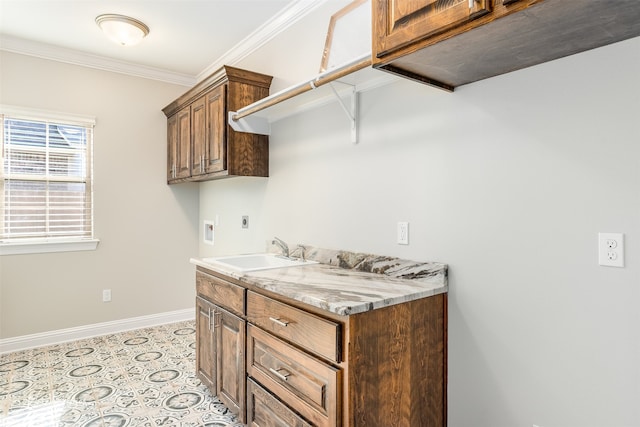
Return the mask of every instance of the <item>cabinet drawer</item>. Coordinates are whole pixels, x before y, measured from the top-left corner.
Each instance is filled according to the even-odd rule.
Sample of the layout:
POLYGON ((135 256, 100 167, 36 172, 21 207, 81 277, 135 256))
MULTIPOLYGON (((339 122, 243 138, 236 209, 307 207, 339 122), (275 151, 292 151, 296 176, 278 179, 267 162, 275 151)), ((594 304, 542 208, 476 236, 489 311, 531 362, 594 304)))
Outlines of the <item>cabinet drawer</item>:
POLYGON ((316 426, 336 426, 338 422, 338 408, 341 378, 341 370, 333 367, 301 351, 255 326, 248 324, 247 335, 247 356, 248 374, 262 384, 287 404, 308 419, 316 426))
POLYGON ((285 304, 252 292, 247 293, 247 317, 249 321, 278 336, 287 339, 293 343, 336 362, 341 362, 341 329, 340 324, 322 318, 285 304))
POLYGON ((196 274, 196 282, 197 294, 215 304, 221 306, 241 315, 245 315, 245 295, 246 289, 242 287, 213 276, 198 271, 196 274))
POLYGON ((248 426, 253 427, 313 427, 308 423, 252 380, 248 378, 247 383, 247 391, 248 395, 247 406, 247 418, 248 426))

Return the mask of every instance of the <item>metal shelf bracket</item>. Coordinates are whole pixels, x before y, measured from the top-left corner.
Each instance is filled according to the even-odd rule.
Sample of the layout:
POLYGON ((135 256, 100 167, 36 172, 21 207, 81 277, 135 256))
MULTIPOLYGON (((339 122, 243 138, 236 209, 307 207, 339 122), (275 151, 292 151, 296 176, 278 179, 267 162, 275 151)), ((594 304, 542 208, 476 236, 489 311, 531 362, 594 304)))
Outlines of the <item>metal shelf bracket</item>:
POLYGON ((337 91, 334 86, 333 82, 329 83, 332 90, 340 105, 346 114, 351 123, 351 142, 357 145, 358 141, 358 102, 359 98, 358 93, 356 90, 356 86, 341 82, 339 83, 346 84, 351 87, 350 93, 351 97, 351 101, 349 106, 347 106, 343 99, 337 91))
MULTIPOLYGON (((338 81, 336 82, 350 87, 348 94, 350 97, 350 102, 347 103, 336 89, 333 82, 329 83, 329 86, 349 120, 351 125, 351 142, 355 144, 358 143, 358 110, 359 94, 354 85, 338 81)), ((235 118, 238 112, 228 111, 228 122, 234 131, 266 135, 271 135, 271 126, 268 118, 259 116, 247 116, 240 118, 235 118)))

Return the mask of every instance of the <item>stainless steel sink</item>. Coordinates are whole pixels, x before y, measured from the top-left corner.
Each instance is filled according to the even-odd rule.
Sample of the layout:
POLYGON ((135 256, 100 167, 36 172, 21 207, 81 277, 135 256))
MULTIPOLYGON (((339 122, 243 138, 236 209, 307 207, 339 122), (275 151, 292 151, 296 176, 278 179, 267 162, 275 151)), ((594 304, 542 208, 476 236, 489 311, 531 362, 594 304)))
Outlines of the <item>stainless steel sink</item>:
POLYGON ((205 258, 201 261, 242 272, 247 272, 271 269, 283 268, 317 264, 317 262, 313 261, 287 258, 279 255, 266 253, 262 254, 254 254, 205 258))

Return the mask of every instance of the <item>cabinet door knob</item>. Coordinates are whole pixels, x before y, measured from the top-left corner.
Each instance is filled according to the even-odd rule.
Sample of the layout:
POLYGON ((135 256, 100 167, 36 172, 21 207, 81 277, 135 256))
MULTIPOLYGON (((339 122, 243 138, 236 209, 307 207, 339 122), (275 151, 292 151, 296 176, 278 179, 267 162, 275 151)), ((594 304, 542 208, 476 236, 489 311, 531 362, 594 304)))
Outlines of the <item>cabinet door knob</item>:
POLYGON ((287 327, 289 323, 290 322, 284 321, 282 320, 277 318, 269 317, 269 321, 270 320, 278 325, 282 326, 283 327, 287 327))
POLYGON ((283 381, 287 381, 289 376, 291 375, 290 373, 282 368, 277 369, 277 370, 273 368, 269 368, 269 371, 275 375, 277 377, 283 381))

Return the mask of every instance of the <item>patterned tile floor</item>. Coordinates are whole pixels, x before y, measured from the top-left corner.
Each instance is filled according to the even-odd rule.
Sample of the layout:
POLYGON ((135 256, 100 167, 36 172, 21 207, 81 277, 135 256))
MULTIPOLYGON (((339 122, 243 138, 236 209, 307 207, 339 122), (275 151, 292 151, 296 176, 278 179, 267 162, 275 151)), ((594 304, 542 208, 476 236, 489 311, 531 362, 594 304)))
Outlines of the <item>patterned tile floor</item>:
POLYGON ((195 376, 195 333, 194 322, 176 323, 0 355, 0 427, 154 427, 159 426, 204 427, 242 426, 221 402, 212 396, 195 376))

